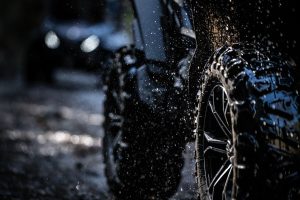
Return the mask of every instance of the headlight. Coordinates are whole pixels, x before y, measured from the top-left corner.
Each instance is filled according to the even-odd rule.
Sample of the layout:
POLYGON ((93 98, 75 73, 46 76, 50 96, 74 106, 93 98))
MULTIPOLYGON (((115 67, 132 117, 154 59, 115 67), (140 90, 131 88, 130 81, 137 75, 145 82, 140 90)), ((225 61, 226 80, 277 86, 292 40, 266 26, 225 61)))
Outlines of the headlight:
POLYGON ((82 42, 80 47, 82 51, 88 53, 93 51, 98 47, 100 42, 99 38, 95 35, 91 35, 82 42))
POLYGON ((56 34, 55 32, 51 31, 50 31, 46 34, 45 39, 45 44, 46 44, 48 48, 54 49, 58 48, 60 44, 60 40, 56 34))

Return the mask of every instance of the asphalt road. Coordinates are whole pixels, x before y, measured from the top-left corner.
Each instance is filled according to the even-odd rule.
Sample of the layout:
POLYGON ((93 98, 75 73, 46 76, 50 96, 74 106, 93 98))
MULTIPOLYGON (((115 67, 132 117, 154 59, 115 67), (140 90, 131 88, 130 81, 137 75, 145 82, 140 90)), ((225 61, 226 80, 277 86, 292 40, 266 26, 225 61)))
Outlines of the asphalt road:
MULTIPOLYGON (((57 74, 57 85, 49 87, 40 85, 30 88, 26 88, 12 82, 1 82, 0 89, 0 200, 27 199, 41 199, 45 200, 56 199, 88 200, 107 199, 112 199, 105 179, 102 153, 103 121, 103 104, 104 97, 101 87, 97 87, 97 76, 77 73, 62 73, 57 74)), ((193 180, 191 169, 193 165, 192 157, 193 147, 190 143, 185 154, 186 163, 182 172, 183 178, 177 192, 171 199, 194 199, 193 188, 189 183, 193 180)))

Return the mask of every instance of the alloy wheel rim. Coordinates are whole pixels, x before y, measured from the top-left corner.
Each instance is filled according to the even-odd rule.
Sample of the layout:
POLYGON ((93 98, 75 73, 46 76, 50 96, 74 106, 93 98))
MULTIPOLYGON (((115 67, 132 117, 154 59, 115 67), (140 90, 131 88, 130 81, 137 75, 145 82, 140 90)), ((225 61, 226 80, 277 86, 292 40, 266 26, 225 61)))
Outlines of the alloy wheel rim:
POLYGON ((231 124, 230 105, 228 95, 224 87, 220 84, 216 84, 212 89, 208 97, 206 104, 202 134, 203 136, 203 152, 205 176, 207 185, 208 192, 210 199, 216 200, 221 199, 229 199, 231 196, 232 187, 233 161, 234 156, 233 152, 231 124))

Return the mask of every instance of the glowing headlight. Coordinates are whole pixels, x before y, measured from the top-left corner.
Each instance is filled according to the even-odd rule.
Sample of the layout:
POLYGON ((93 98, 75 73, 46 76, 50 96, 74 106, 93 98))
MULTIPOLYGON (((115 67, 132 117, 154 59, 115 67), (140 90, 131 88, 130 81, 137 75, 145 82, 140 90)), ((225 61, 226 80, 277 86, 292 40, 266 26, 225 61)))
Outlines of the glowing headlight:
POLYGON ((82 51, 88 53, 93 51, 98 47, 100 42, 99 38, 95 35, 91 35, 82 42, 80 47, 82 51))
POLYGON ((60 43, 60 41, 58 37, 55 32, 51 31, 50 31, 46 34, 45 39, 45 43, 47 46, 48 47, 52 49, 55 49, 59 47, 60 43))

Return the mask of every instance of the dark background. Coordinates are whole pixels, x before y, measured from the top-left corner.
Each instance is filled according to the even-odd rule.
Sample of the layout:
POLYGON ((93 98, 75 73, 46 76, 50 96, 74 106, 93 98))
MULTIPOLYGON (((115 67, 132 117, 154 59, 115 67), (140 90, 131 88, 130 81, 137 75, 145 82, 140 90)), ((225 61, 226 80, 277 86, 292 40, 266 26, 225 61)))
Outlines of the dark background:
POLYGON ((21 74, 22 68, 24 60, 24 54, 29 43, 31 39, 31 35, 35 27, 39 26, 42 20, 45 15, 45 0, 21 0, 23 1, 15 0, 5 0, 0 3, 0 79, 9 78, 15 78, 21 74))

